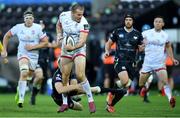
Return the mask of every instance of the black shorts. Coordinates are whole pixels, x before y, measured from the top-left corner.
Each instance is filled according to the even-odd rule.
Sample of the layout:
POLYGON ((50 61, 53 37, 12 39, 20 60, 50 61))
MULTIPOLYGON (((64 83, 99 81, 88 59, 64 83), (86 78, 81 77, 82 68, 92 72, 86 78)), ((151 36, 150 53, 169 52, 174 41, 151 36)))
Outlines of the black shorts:
MULTIPOLYGON (((62 95, 63 94, 59 94, 57 95, 52 93, 51 96, 56 104, 59 106, 61 106, 63 104, 62 95)), ((71 98, 71 97, 68 96, 68 104, 69 108, 73 108, 74 104, 74 103, 71 98)))
POLYGON ((105 64, 104 67, 105 76, 107 76, 111 79, 113 79, 118 78, 117 74, 114 68, 114 64, 105 64))
POLYGON ((114 68, 117 74, 120 72, 125 71, 129 72, 128 73, 129 78, 132 80, 134 78, 135 74, 135 69, 133 65, 133 62, 127 61, 122 61, 116 60, 114 66, 114 68))
POLYGON ((168 77, 169 78, 171 78, 173 69, 173 66, 166 66, 168 77))

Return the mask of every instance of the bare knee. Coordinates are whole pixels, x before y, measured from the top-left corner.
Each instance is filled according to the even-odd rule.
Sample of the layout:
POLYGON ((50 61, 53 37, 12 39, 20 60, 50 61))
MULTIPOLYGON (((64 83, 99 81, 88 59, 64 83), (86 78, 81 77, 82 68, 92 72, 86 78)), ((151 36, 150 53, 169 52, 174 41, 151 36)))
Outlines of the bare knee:
POLYGON ((81 73, 76 73, 76 76, 78 80, 83 81, 85 80, 85 74, 84 74, 80 72, 81 73))
POLYGON ((139 85, 140 87, 145 85, 146 81, 147 81, 148 75, 144 74, 141 74, 139 80, 139 85))

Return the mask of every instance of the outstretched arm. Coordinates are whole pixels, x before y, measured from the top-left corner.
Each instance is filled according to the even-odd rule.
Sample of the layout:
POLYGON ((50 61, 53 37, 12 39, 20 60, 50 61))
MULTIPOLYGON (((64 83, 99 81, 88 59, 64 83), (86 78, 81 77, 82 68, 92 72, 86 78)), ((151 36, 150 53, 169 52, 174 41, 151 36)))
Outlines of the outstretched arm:
POLYGON ((174 64, 174 65, 178 65, 179 63, 179 61, 175 59, 173 53, 172 49, 171 44, 169 41, 167 44, 166 42, 166 51, 168 55, 172 60, 174 64))
POLYGON ((110 39, 106 42, 105 47, 105 58, 109 56, 111 48, 112 44, 113 46, 113 41, 110 39))

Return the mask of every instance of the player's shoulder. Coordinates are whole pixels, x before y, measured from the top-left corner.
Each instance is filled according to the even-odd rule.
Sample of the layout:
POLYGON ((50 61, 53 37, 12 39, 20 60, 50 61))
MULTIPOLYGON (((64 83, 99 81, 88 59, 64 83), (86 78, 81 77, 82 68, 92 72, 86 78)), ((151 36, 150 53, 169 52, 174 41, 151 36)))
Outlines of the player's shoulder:
POLYGON ((124 28, 118 27, 120 28, 116 28, 111 32, 114 34, 124 31, 124 28))
POLYGON ((33 23, 33 27, 38 30, 41 30, 42 28, 42 26, 41 25, 37 23, 33 23))
POLYGON ((18 23, 20 24, 17 24, 13 27, 24 27, 24 23, 18 23))
POLYGON ((164 35, 168 35, 168 33, 166 31, 162 30, 161 29, 161 33, 164 35))
POLYGON ((79 23, 87 24, 88 24, 88 23, 87 19, 83 16, 82 15, 81 22, 79 23))
POLYGON ((141 33, 144 34, 155 32, 154 31, 154 29, 148 29, 150 30, 146 30, 141 33))
POLYGON ((60 17, 66 17, 71 15, 71 11, 65 11, 61 13, 60 12, 60 17))
POLYGON ((135 29, 133 29, 134 32, 139 34, 141 32, 139 30, 135 29))

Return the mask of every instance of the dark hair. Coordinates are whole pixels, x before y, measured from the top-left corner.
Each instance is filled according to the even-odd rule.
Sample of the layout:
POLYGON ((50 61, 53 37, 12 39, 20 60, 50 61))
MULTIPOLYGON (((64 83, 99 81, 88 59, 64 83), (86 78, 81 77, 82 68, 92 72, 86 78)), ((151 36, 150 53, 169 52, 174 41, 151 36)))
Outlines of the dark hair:
POLYGON ((74 4, 71 6, 71 11, 74 12, 78 9, 83 10, 84 10, 84 6, 80 4, 76 4, 78 3, 74 4))
POLYGON ((164 23, 164 17, 160 15, 156 15, 154 18, 154 19, 157 18, 161 18, 163 21, 164 23))
POLYGON ((24 12, 24 16, 28 14, 33 15, 34 16, 32 11, 27 10, 27 11, 24 12))

